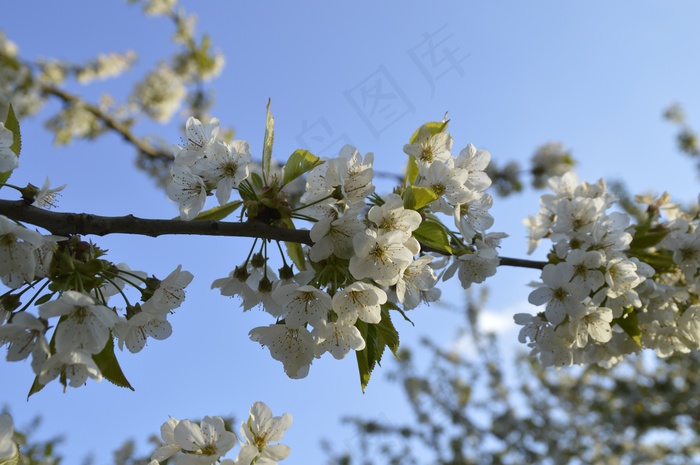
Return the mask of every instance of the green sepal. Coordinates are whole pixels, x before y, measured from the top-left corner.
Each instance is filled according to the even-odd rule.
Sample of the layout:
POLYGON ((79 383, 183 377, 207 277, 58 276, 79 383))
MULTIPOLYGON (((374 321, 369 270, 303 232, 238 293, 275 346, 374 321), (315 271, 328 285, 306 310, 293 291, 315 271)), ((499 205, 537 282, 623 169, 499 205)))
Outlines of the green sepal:
POLYGON ((265 130, 262 159, 262 172, 265 185, 269 185, 270 178, 269 180, 272 156, 272 149, 274 137, 274 118, 270 111, 271 99, 269 99, 267 106, 265 130))
POLYGON ((638 320, 637 313, 633 311, 632 307, 630 307, 627 313, 622 316, 623 317, 613 319, 612 323, 617 325, 624 330, 625 333, 636 343, 638 347, 642 348, 641 337, 641 331, 638 320))
POLYGON ((428 246, 438 251, 452 255, 454 252, 450 246, 450 243, 446 228, 440 223, 433 221, 424 220, 417 229, 413 231, 413 235, 419 242, 428 246))
POLYGON ((224 219, 233 213, 242 205, 242 201, 237 200, 221 205, 217 206, 201 212, 192 220, 205 220, 220 221, 224 219))
MULTIPOLYGON (((7 117, 4 123, 5 127, 13 133, 13 141, 10 147, 11 150, 19 157, 21 149, 21 136, 19 124, 12 106, 10 103, 9 105, 7 117)), ((6 172, 0 173, 0 185, 1 185, 7 182, 11 175, 13 170, 11 170, 6 172)))
POLYGON ((431 187, 408 186, 403 193, 403 198, 404 208, 415 210, 419 210, 439 198, 439 197, 431 187))
POLYGON ((381 305, 381 321, 375 325, 358 320, 355 325, 357 327, 365 341, 365 348, 360 351, 356 351, 361 387, 363 394, 369 382, 372 372, 377 365, 381 365, 381 359, 386 346, 390 349, 396 358, 398 358, 399 336, 397 331, 392 323, 387 305, 381 305))
POLYGON ((110 336, 104 348, 100 353, 92 355, 93 359, 102 373, 104 378, 117 386, 127 388, 133 391, 135 390, 130 384, 122 371, 114 352, 114 340, 110 333, 110 336))
POLYGON ((296 179, 302 175, 310 171, 314 168, 324 163, 321 159, 310 152, 302 149, 298 149, 291 154, 284 167, 283 186, 296 179))

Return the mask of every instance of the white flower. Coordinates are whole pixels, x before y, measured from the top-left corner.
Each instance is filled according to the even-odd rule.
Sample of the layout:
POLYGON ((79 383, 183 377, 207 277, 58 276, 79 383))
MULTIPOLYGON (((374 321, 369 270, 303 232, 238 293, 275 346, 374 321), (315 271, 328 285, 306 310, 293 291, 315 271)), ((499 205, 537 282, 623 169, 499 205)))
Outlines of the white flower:
POLYGON ((80 349, 63 352, 59 352, 50 357, 43 365, 37 381, 44 386, 63 372, 71 387, 78 387, 84 384, 89 377, 99 382, 102 380, 102 375, 99 369, 89 353, 83 350, 80 349))
POLYGON ((326 322, 328 318, 328 313, 331 309, 332 305, 331 297, 325 292, 313 286, 308 285, 300 286, 296 284, 289 284, 278 287, 272 294, 272 298, 283 307, 286 313, 285 322, 290 328, 298 328, 308 324, 315 326, 326 322))
MULTIPOLYGON (((443 197, 449 201, 452 205, 463 203, 469 198, 469 191, 464 185, 468 177, 468 172, 458 168, 452 168, 442 161, 435 161, 426 168, 421 174, 424 178, 420 181, 419 185, 431 188, 439 197, 443 197)), ((439 211, 445 212, 444 208, 439 211)))
POLYGON ((8 414, 0 414, 0 463, 11 463, 10 461, 16 458, 19 454, 18 446, 13 439, 14 431, 14 427, 12 417, 8 414))
POLYGON ((491 179, 484 171, 487 167, 491 159, 491 155, 487 150, 481 149, 477 150, 474 145, 470 144, 461 151, 455 161, 455 167, 465 170, 468 174, 465 185, 469 190, 483 191, 491 185, 491 179))
POLYGON ((340 290, 333 296, 332 303, 333 310, 337 313, 339 322, 352 325, 359 319, 367 323, 375 324, 380 322, 381 318, 381 305, 387 302, 387 295, 383 290, 370 284, 358 281, 340 290))
POLYGON ((249 335, 252 340, 260 343, 268 347, 273 358, 283 363, 285 371, 290 378, 297 379, 307 377, 310 366, 314 358, 314 341, 311 334, 306 328, 302 327, 295 329, 283 324, 274 324, 266 327, 257 327, 250 331, 249 335))
POLYGON ((170 312, 181 305, 185 298, 185 293, 184 288, 190 284, 193 279, 193 275, 190 272, 181 270, 182 265, 178 265, 178 267, 165 278, 154 292, 152 297, 147 301, 156 309, 164 313, 170 312))
POLYGON ((493 199, 489 194, 471 191, 467 195, 460 204, 455 206, 454 213, 454 218, 455 224, 461 233, 465 241, 471 241, 477 233, 482 233, 493 225, 494 219, 488 211, 491 207, 493 203, 493 199))
POLYGON ((4 216, 0 216, 0 276, 4 284, 13 289, 33 280, 36 267, 36 249, 44 244, 44 238, 39 234, 15 223, 4 216))
POLYGON ((566 263, 569 268, 566 274, 570 278, 570 282, 586 290, 588 293, 596 291, 605 283, 605 279, 602 273, 599 269, 603 264, 603 255, 597 251, 584 251, 580 249, 570 251, 566 258, 566 263))
POLYGON ((172 418, 161 427, 162 438, 173 443, 168 442, 155 451, 151 458, 155 460, 165 460, 180 451, 186 452, 175 457, 175 462, 179 465, 211 465, 218 461, 220 457, 224 455, 235 446, 236 436, 233 432, 226 431, 223 419, 218 417, 205 416, 200 425, 193 423, 188 420, 177 421, 172 418))
POLYGON ((356 255, 350 259, 349 270, 356 279, 370 278, 381 285, 393 285, 399 280, 404 270, 413 260, 413 253, 404 245, 406 233, 394 230, 384 234, 378 235, 375 231, 368 229, 363 233, 357 234, 353 239, 354 246, 356 255))
POLYGON ((312 335, 315 337, 317 344, 315 347, 315 356, 319 357, 326 352, 330 352, 334 358, 339 360, 344 358, 351 350, 360 351, 365 348, 365 342, 358 328, 353 324, 340 321, 335 321, 322 324, 314 328, 312 335))
POLYGON ((367 218, 375 224, 380 234, 395 230, 406 232, 408 236, 419 227, 422 221, 422 217, 417 211, 403 208, 403 199, 398 195, 393 193, 386 196, 384 204, 380 206, 376 205, 370 208, 367 218))
POLYGON ((141 351, 145 345, 147 337, 149 336, 157 340, 163 340, 169 337, 172 333, 172 326, 164 316, 157 315, 147 311, 141 311, 127 320, 120 321, 115 324, 114 332, 118 339, 119 350, 123 350, 125 343, 127 348, 131 353, 136 353, 141 351))
POLYGON ((611 323, 613 319, 613 313, 610 308, 600 307, 588 307, 586 314, 579 319, 574 319, 570 322, 569 327, 570 333, 575 339, 575 345, 581 349, 587 345, 589 336, 595 341, 599 343, 606 343, 612 339, 612 334, 611 323))
POLYGON ((497 250, 484 245, 472 253, 467 253, 460 255, 446 271, 443 277, 443 281, 450 279, 457 270, 462 288, 467 289, 474 283, 480 283, 489 277, 495 275, 500 261, 497 250))
POLYGON ((567 267, 565 263, 561 263, 556 265, 550 264, 546 265, 542 272, 542 278, 544 285, 539 287, 530 293, 528 300, 531 304, 539 306, 546 303, 545 315, 548 321, 553 325, 557 325, 564 321, 568 315, 578 319, 585 312, 585 308, 581 302, 584 297, 588 294, 587 290, 569 282, 566 271, 567 267))
POLYGON ((119 320, 119 318, 114 311, 103 305, 96 305, 92 297, 75 291, 66 291, 59 299, 45 303, 39 307, 39 313, 44 318, 63 317, 56 328, 54 336, 57 352, 64 352, 76 349, 80 349, 92 354, 101 352, 110 336, 110 331, 119 320))
POLYGON ((340 258, 348 259, 352 257, 354 253, 353 244, 353 237, 365 229, 363 222, 354 217, 345 215, 336 219, 330 218, 323 218, 316 222, 310 231, 310 236, 314 244, 310 250, 309 257, 312 261, 317 262, 326 259, 331 255, 335 255, 340 258))
POLYGON ((202 178, 192 173, 188 167, 177 165, 173 165, 171 172, 172 179, 166 188, 166 192, 169 198, 179 204, 180 217, 184 220, 190 220, 196 217, 203 208, 206 201, 207 191, 205 184, 202 178))
POLYGON ((42 208, 48 208, 57 206, 55 203, 58 192, 62 191, 66 186, 65 184, 54 189, 50 189, 50 181, 49 177, 47 177, 42 187, 38 191, 35 196, 32 205, 42 208))
POLYGON ((411 263, 404 271, 403 275, 396 284, 396 293, 399 300, 407 310, 416 308, 420 303, 425 292, 431 291, 434 287, 438 279, 433 269, 429 266, 434 257, 428 255, 424 255, 411 263))
POLYGON ((233 188, 238 186, 242 181, 248 177, 250 170, 249 166, 252 160, 249 144, 241 140, 234 140, 229 144, 219 141, 213 144, 207 152, 206 157, 196 161, 192 168, 194 172, 208 182, 215 183, 217 199, 220 205, 226 204, 230 198, 233 188))
POLYGON ((639 284, 646 279, 637 275, 637 266, 633 261, 621 257, 617 257, 609 261, 606 266, 605 280, 609 287, 607 295, 613 298, 624 294, 631 289, 635 288, 639 284))
POLYGON ((438 160, 450 164, 454 163, 450 152, 453 140, 450 134, 446 132, 435 134, 411 144, 404 145, 403 150, 405 153, 415 158, 420 170, 429 167, 434 161, 438 160))
POLYGON ((18 157, 11 149, 13 142, 13 132, 6 128, 4 123, 0 121, 0 173, 2 173, 14 170, 18 165, 18 157))
POLYGON ((281 444, 270 445, 271 442, 282 440, 285 430, 291 426, 292 416, 286 413, 279 417, 273 417, 270 408, 262 402, 255 402, 251 408, 249 419, 241 424, 241 436, 245 438, 246 443, 241 442, 242 448, 239 452, 235 462, 236 465, 276 465, 278 461, 285 459, 291 451, 288 446, 281 444))
POLYGON ((190 115, 186 123, 186 142, 183 147, 175 146, 175 163, 178 165, 191 166, 198 160, 204 157, 215 142, 219 129, 219 120, 216 118, 212 118, 209 123, 205 124, 190 115))
POLYGON ((36 374, 39 372, 43 364, 49 356, 49 347, 45 337, 46 327, 43 322, 27 312, 20 312, 15 314, 11 322, 0 327, 0 345, 8 342, 7 357, 7 361, 17 361, 26 359, 32 353, 32 368, 36 374))

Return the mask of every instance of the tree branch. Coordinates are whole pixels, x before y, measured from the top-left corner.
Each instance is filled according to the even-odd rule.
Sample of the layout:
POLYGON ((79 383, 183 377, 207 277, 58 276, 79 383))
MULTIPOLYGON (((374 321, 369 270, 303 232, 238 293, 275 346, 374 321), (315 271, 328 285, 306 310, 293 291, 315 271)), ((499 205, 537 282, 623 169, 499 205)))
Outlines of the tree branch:
POLYGON ((34 207, 23 201, 0 200, 0 213, 16 221, 23 221, 45 229, 53 234, 62 236, 78 234, 103 236, 116 233, 142 235, 153 237, 164 235, 194 235, 248 237, 300 243, 313 245, 308 230, 296 230, 274 227, 258 222, 227 222, 206 220, 202 221, 189 221, 139 218, 132 215, 117 217, 100 216, 86 213, 58 213, 34 207))
POLYGON ((153 159, 159 159, 172 163, 173 157, 170 152, 160 150, 133 134, 127 125, 106 113, 97 106, 89 103, 77 96, 67 92, 54 86, 42 86, 41 89, 44 94, 55 96, 64 102, 74 105, 79 105, 92 114, 104 124, 108 128, 113 130, 117 133, 126 141, 130 143, 134 146, 141 152, 153 159))
MULTIPOLYGON (((190 235, 246 237, 314 245, 308 230, 298 230, 274 227, 260 222, 229 222, 205 220, 190 221, 140 218, 130 215, 115 217, 102 216, 85 213, 58 213, 28 205, 25 201, 0 200, 0 214, 13 220, 25 222, 42 228, 58 236, 76 235, 74 234, 104 236, 110 234, 130 234, 157 237, 163 235, 190 235)), ((537 269, 542 269, 548 263, 536 261, 504 257, 500 257, 500 265, 537 269)))

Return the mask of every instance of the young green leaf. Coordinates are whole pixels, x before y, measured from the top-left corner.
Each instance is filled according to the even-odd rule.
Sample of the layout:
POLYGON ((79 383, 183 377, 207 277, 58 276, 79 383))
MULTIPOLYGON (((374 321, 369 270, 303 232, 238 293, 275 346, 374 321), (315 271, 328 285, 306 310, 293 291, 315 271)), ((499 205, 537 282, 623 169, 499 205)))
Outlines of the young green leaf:
POLYGON ((290 155, 284 168, 283 185, 285 185, 316 167, 324 162, 318 157, 306 150, 298 149, 290 155))
POLYGON ((403 193, 404 208, 414 210, 418 210, 424 207, 433 201, 438 199, 439 197, 432 188, 415 186, 409 186, 403 193))
POLYGON ((410 139, 409 144, 413 144, 419 141, 429 138, 429 137, 442 132, 448 127, 449 120, 441 122, 430 122, 426 123, 417 129, 412 135, 410 139))
POLYGON ((424 220, 418 228, 413 232, 413 236, 420 242, 432 248, 445 253, 453 254, 453 251, 450 246, 449 237, 445 228, 442 224, 432 221, 426 221, 424 220))
POLYGON ((227 203, 223 205, 217 206, 201 212, 192 220, 207 220, 220 221, 224 219, 233 213, 242 205, 243 201, 233 201, 227 203))
MULTIPOLYGON (((7 117, 4 123, 6 129, 10 130, 13 134, 13 141, 10 147, 11 150, 19 157, 21 149, 21 136, 19 123, 14 112, 12 105, 10 103, 9 107, 7 117)), ((12 173, 12 170, 6 172, 0 173, 0 185, 5 183, 10 177, 12 173)))
POLYGON ((270 172, 272 156, 272 149, 274 137, 274 118, 270 111, 271 99, 268 100, 267 108, 265 130, 262 160, 262 167, 263 179, 266 185, 268 185, 270 181, 269 176, 270 176, 270 172))
POLYGON ((613 319, 613 323, 616 324, 623 329, 626 334, 641 348, 642 347, 641 338, 641 331, 638 320, 637 313, 633 311, 630 311, 619 318, 613 319))

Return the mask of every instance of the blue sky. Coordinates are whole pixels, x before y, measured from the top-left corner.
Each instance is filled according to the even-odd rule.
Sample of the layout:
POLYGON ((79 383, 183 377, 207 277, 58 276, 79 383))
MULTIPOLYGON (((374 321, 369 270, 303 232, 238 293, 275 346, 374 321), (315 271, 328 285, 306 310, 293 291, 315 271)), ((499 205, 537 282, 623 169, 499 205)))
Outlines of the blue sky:
MULTIPOLYGON (((375 170, 397 172, 407 160, 401 148, 420 123, 439 119, 449 110, 455 152, 470 143, 489 150, 499 165, 515 158, 525 167, 537 145, 557 139, 573 150, 581 180, 624 179, 632 192, 670 191, 676 200, 693 201, 699 191, 693 163, 676 153, 673 127, 661 119, 662 110, 675 101, 683 104, 694 127, 700 127, 700 101, 697 90, 699 35, 696 23, 700 6, 692 2, 537 2, 439 2, 263 2, 185 1, 184 8, 199 15, 198 31, 208 33, 228 60, 221 76, 212 82, 218 100, 211 113, 236 129, 236 138, 248 140, 255 155, 261 153, 266 103, 270 97, 277 127, 273 156, 283 160, 299 146, 329 157, 345 142, 375 154, 375 170)), ((117 236, 93 239, 109 251, 109 258, 163 277, 179 264, 196 275, 184 304, 172 319, 175 334, 167 340, 151 342, 141 354, 120 353, 123 368, 137 392, 119 389, 104 382, 62 392, 56 383, 25 402, 31 378, 29 365, 0 362, 1 404, 9 406, 18 424, 26 424, 35 413, 44 416, 43 434, 66 433, 68 463, 75 463, 89 451, 106 464, 112 450, 128 437, 145 438, 171 415, 178 419, 232 414, 241 420, 254 400, 263 400, 278 414, 289 411, 295 420, 284 441, 293 448, 287 464, 321 463, 318 441, 324 435, 342 451, 357 445, 350 431, 339 427, 339 417, 349 414, 399 420, 407 416, 399 388, 385 381, 382 370, 377 371, 365 395, 361 394, 353 356, 339 362, 327 356, 315 362, 306 380, 288 380, 278 362, 246 336, 251 328, 272 322, 260 312, 242 313, 236 303, 209 290, 209 285, 242 261, 251 241, 239 239, 184 237, 146 238, 117 236)), ((46 2, 29 0, 6 4, 0 28, 19 46, 23 58, 52 57, 81 62, 104 52, 135 50, 140 55, 136 67, 121 79, 71 87, 95 101, 103 91, 124 98, 134 82, 172 51, 169 22, 143 16, 138 8, 117 0, 46 2)), ((56 185, 67 183, 58 210, 163 218, 177 216, 177 208, 153 182, 133 167, 134 151, 114 135, 57 149, 41 125, 46 112, 23 121, 23 154, 12 182, 40 184, 48 174, 56 185)), ((503 256, 526 257, 525 231, 520 220, 538 211, 538 195, 530 192, 517 198, 494 201, 495 230, 511 234, 501 250, 503 256)), ((525 284, 539 277, 535 271, 501 268, 491 282, 490 312, 509 322, 514 308, 522 309, 529 293, 525 284)), ((449 342, 457 317, 434 305, 411 312, 416 328, 397 321, 402 340, 410 344, 423 335, 449 342)), ((167 125, 139 125, 138 134, 154 133, 175 144, 186 114, 167 125)), ((445 305, 458 309, 464 300, 456 282, 442 283, 445 305)), ((390 185, 380 182, 378 191, 388 192, 390 185)))

